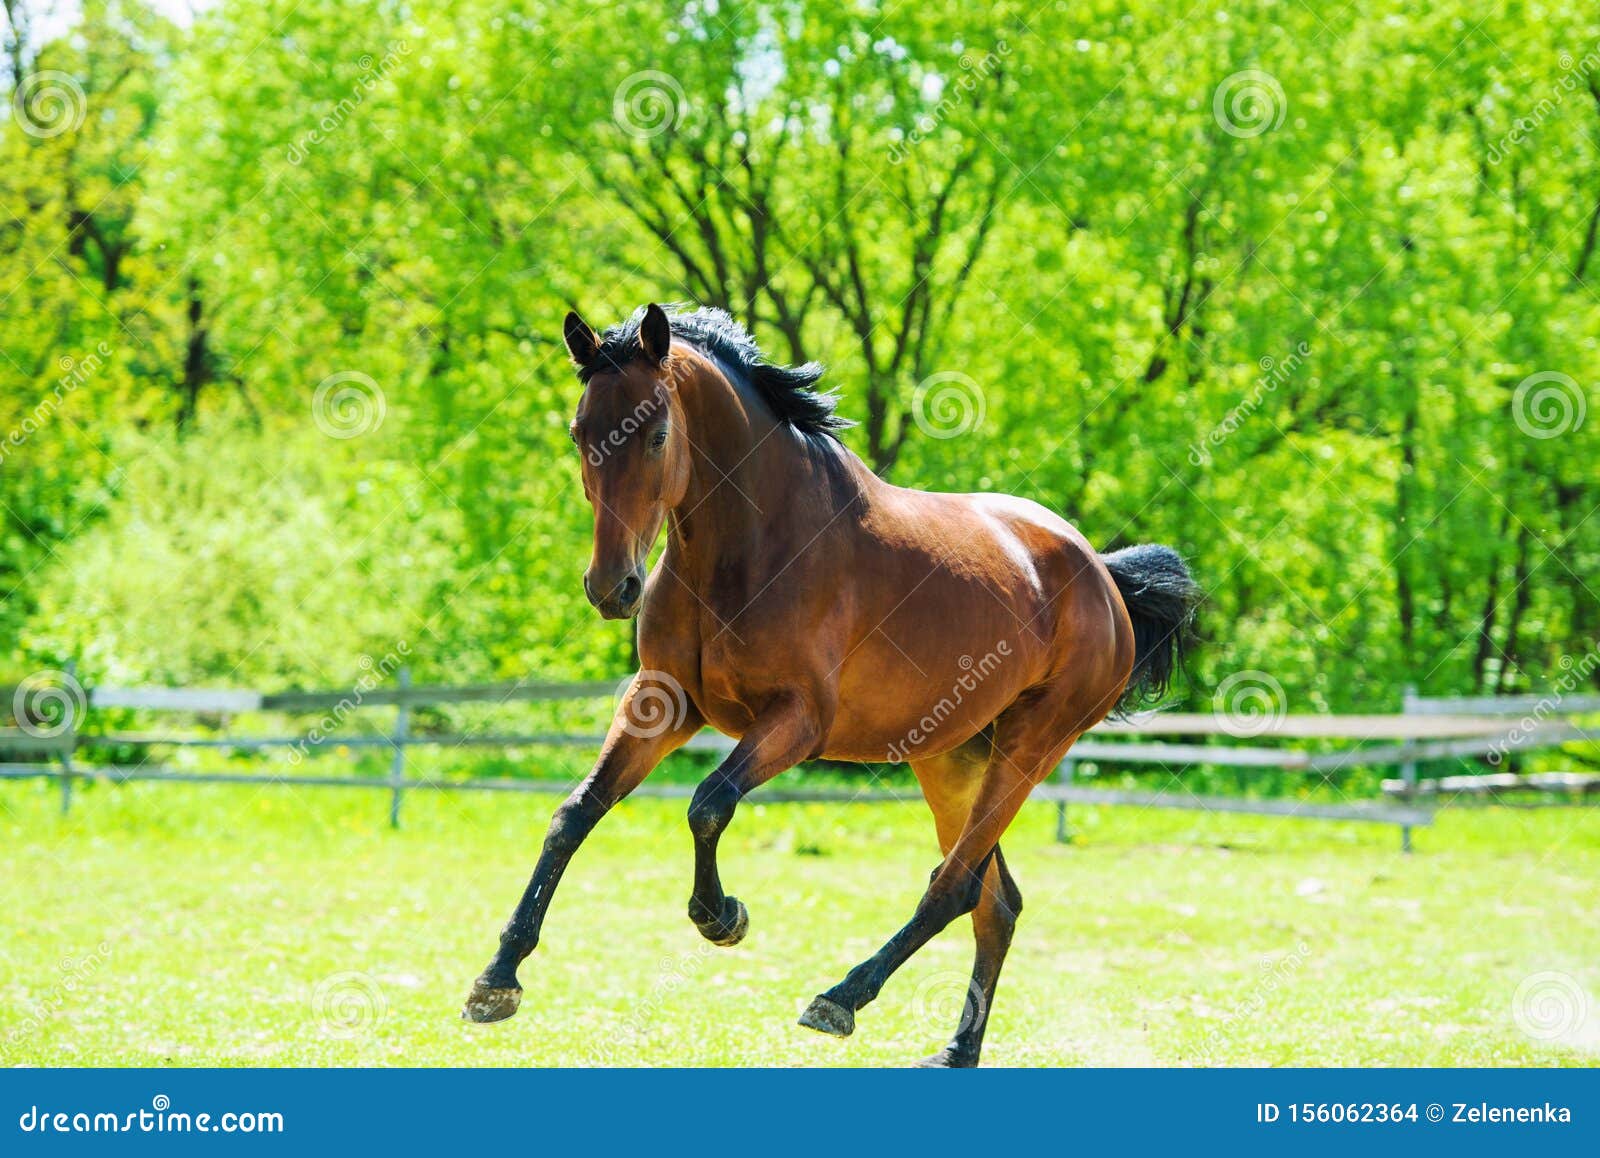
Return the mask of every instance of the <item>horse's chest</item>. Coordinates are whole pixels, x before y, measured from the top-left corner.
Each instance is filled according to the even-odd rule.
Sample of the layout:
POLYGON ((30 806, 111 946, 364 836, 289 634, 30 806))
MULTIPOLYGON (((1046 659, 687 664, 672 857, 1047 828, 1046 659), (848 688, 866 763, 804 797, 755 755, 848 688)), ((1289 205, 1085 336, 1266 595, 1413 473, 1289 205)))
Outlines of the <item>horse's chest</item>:
POLYGON ((707 637, 701 644, 697 703, 709 723, 718 730, 735 735, 741 734, 753 720, 763 694, 760 677, 753 673, 748 654, 729 633, 707 637))

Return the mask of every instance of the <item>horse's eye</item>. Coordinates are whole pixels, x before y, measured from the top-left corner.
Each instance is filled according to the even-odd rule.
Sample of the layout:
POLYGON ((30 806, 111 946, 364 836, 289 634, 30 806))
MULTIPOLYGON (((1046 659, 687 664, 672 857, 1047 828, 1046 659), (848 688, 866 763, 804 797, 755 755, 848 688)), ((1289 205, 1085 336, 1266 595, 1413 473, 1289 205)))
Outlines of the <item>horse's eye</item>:
POLYGON ((579 441, 577 428, 575 423, 570 425, 569 424, 568 432, 569 438, 576 446, 579 441))
POLYGON ((665 425, 657 428, 651 433, 648 445, 651 450, 660 450, 665 446, 668 436, 668 429, 665 425))

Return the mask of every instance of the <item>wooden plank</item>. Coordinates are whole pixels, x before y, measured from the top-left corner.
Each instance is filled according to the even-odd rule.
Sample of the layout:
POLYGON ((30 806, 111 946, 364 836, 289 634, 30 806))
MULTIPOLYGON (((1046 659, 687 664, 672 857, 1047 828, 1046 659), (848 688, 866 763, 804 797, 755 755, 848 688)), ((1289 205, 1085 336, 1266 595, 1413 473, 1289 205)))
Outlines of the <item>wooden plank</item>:
POLYGON ((1211 796, 1203 797, 1180 793, 1131 791, 1045 784, 1031 794, 1036 799, 1110 805, 1125 805, 1198 811, 1269 815, 1297 818, 1363 821, 1401 825, 1424 826, 1432 823, 1432 811, 1417 807, 1398 807, 1380 802, 1343 804, 1277 799, 1255 799, 1211 796))
POLYGON ((483 702, 490 703, 609 698, 615 695, 619 683, 598 681, 567 683, 521 681, 508 683, 452 686, 381 687, 362 691, 354 688, 265 694, 249 690, 140 687, 133 688, 97 687, 88 692, 91 707, 143 708, 153 710, 242 712, 260 710, 296 713, 320 711, 344 706, 351 710, 361 707, 483 702))
MULTIPOLYGON (((1032 800, 1164 808, 1229 813, 1419 825, 1431 824, 1433 812, 1422 808, 1398 808, 1394 806, 1193 796, 1188 794, 1110 790, 1047 784, 1034 789, 1032 800)), ((76 777, 120 783, 138 781, 220 784, 259 784, 392 789, 393 781, 380 777, 279 776, 270 774, 189 772, 143 766, 104 766, 77 770, 76 777)), ((761 788, 749 796, 752 803, 842 803, 909 802, 921 799, 916 789, 842 788, 761 788)), ((449 780, 414 779, 403 782, 404 789, 526 792, 565 795, 578 783, 503 779, 449 780)), ((695 784, 643 784, 631 795, 662 798, 690 798, 696 789, 695 784)), ((40 766, 35 775, 60 776, 59 769, 40 766)))
POLYGON ((267 694, 260 698, 263 710, 297 713, 328 710, 344 705, 351 709, 372 706, 423 705, 457 703, 501 703, 613 698, 618 690, 621 680, 560 683, 528 681, 475 685, 395 687, 374 688, 363 692, 352 689, 267 694))
MULTIPOLYGON (((157 733, 108 733, 103 735, 80 737, 79 747, 105 747, 117 745, 159 746, 218 749, 261 750, 282 747, 302 747, 306 750, 348 748, 388 748, 394 744, 388 735, 323 735, 315 739, 308 736, 173 737, 157 733)), ((600 748, 605 734, 597 733, 530 733, 522 734, 476 733, 412 734, 405 740, 408 746, 517 748, 543 746, 600 748)), ((707 731, 699 734, 683 746, 688 750, 729 751, 735 746, 735 741, 719 733, 707 731)))
POLYGON ((1518 715, 1543 714, 1547 716, 1561 716, 1600 712, 1600 694, 1562 695, 1552 693, 1544 695, 1431 697, 1422 696, 1408 697, 1405 701, 1405 711, 1409 714, 1429 716, 1474 714, 1487 715, 1518 715))
POLYGON ((1291 750, 1208 745, 1095 741, 1086 739, 1074 745, 1070 751, 1074 759, 1129 763, 1150 763, 1174 765, 1207 764, 1224 766, 1302 769, 1310 765, 1310 754, 1291 750))
POLYGON ((1506 791, 1525 790, 1577 793, 1600 791, 1600 775, 1576 773, 1538 773, 1523 775, 1507 773, 1450 776, 1420 781, 1412 792, 1405 781, 1392 779, 1382 780, 1381 789, 1387 795, 1401 797, 1409 795, 1427 796, 1449 794, 1483 795, 1506 791))
POLYGON ((1213 714, 1153 712, 1138 714, 1126 720, 1105 720, 1092 729, 1090 735, 1156 735, 1169 734, 1228 735, 1247 739, 1282 738, 1387 739, 1462 737, 1501 733, 1506 728, 1505 720, 1485 715, 1453 715, 1417 719, 1399 715, 1286 715, 1273 720, 1264 720, 1260 731, 1230 725, 1213 714))
POLYGON ((60 764, 48 764, 6 763, 0 765, 0 780, 13 779, 52 778, 62 776, 62 770, 60 764))
POLYGON ((1553 723, 1524 731, 1512 729, 1492 737, 1437 741, 1350 750, 1345 752, 1321 754, 1311 758, 1309 769, 1318 772, 1335 771, 1350 767, 1452 759, 1469 759, 1497 752, 1505 753, 1530 748, 1548 747, 1574 741, 1600 741, 1600 729, 1585 728, 1565 723, 1553 723))
MULTIPOLYGON (((1082 740, 1072 750, 1073 757, 1109 762, 1184 765, 1203 763, 1227 766, 1253 767, 1306 768, 1311 757, 1307 753, 1275 749, 1156 743, 1117 743, 1082 740)), ((316 740, 305 737, 168 737, 146 733, 115 733, 82 739, 82 747, 128 744, 251 750, 302 745, 306 750, 338 748, 385 748, 392 745, 392 738, 380 735, 324 736, 316 740)), ((469 734, 424 734, 408 736, 407 744, 441 747, 497 747, 506 748, 548 746, 599 748, 605 737, 600 733, 469 734)), ((703 730, 683 746, 689 751, 731 752, 737 741, 714 731, 703 730)))
POLYGON ((70 729, 63 729, 60 733, 40 735, 18 728, 0 729, 0 751, 40 754, 56 754, 71 752, 76 742, 75 733, 70 729))
POLYGON ((154 710, 237 713, 259 710, 264 698, 261 693, 247 690, 149 687, 120 688, 116 687, 94 687, 87 692, 91 708, 140 708, 154 710))
MULTIPOLYGON (((75 771, 76 778, 121 783, 139 781, 217 784, 276 784, 306 786, 392 789, 395 782, 388 777, 364 777, 180 771, 166 768, 135 765, 131 766, 101 766, 75 771)), ((760 788, 748 798, 752 803, 921 801, 922 797, 916 789, 784 788, 760 788)), ((566 795, 581 781, 581 776, 568 781, 543 781, 500 778, 439 779, 407 779, 401 782, 403 789, 530 792, 566 795)), ((645 784, 629 795, 664 798, 691 798, 698 787, 694 784, 645 784)), ((60 776, 58 767, 40 765, 27 774, 34 776, 60 776)))

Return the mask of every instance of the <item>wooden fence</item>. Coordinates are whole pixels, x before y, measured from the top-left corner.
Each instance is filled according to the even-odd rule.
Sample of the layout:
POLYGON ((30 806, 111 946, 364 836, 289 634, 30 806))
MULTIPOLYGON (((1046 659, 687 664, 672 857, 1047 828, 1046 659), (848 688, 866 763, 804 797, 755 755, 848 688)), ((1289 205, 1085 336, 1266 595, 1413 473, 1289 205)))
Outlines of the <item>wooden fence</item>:
MULTIPOLYGON (((1578 728, 1569 715, 1600 710, 1600 696, 1568 697, 1551 712, 1549 698, 1431 699, 1408 693, 1400 715, 1276 715, 1236 723, 1212 714, 1158 713, 1103 723, 1076 744, 1052 781, 1035 789, 1034 798, 1056 804, 1058 839, 1068 840, 1067 804, 1107 804, 1393 824, 1401 828, 1402 849, 1410 850, 1412 828, 1431 824, 1440 781, 1430 790, 1417 779, 1422 762, 1468 759, 1580 740, 1600 740, 1600 730, 1578 728), (1133 790, 1093 787, 1076 781, 1083 763, 1149 765, 1174 770, 1193 765, 1286 770, 1321 777, 1356 766, 1397 766, 1402 777, 1384 784, 1389 800, 1339 801, 1199 795, 1183 790, 1133 790), (1347 746, 1322 752, 1255 744, 1259 740, 1334 740, 1347 746), (1202 737, 1225 738, 1229 743, 1196 743, 1202 737), (1507 716, 1530 717, 1508 725, 1507 716)), ((86 713, 114 709, 211 715, 223 720, 242 713, 335 714, 340 722, 355 711, 390 706, 396 711, 388 734, 330 735, 315 731, 286 736, 178 735, 156 732, 85 732, 79 719, 0 730, 0 750, 23 760, 0 765, 0 778, 47 777, 59 779, 63 813, 71 806, 74 781, 90 779, 384 788, 389 792, 391 824, 398 825, 406 791, 447 789, 566 793, 571 782, 493 778, 439 780, 407 776, 409 747, 599 747, 599 733, 552 732, 439 734, 412 730, 412 709, 423 705, 536 703, 613 698, 622 681, 563 683, 525 681, 482 685, 412 686, 409 669, 400 667, 391 686, 355 690, 273 693, 226 689, 93 687, 82 694, 86 713), (386 748, 392 752, 388 777, 177 770, 143 761, 135 765, 88 764, 74 759, 80 749, 113 747, 210 748, 250 752, 292 747, 307 755, 330 749, 386 748)), ((762 802, 866 802, 920 798, 914 788, 789 788, 780 782, 757 791, 762 802)), ((692 786, 647 781, 635 795, 681 797, 692 794, 692 786)), ((725 752, 734 742, 709 730, 690 740, 687 749, 725 752)), ((0 689, 7 706, 17 689, 0 689)))

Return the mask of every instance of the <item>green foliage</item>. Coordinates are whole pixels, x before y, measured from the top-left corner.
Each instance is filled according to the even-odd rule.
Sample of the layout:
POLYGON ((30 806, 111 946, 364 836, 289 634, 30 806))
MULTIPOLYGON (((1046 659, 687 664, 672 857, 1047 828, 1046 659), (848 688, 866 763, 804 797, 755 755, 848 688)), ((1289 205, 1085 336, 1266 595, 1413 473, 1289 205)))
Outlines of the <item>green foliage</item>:
POLYGON ((1600 373, 1600 17, 1582 3, 1319 11, 1301 4, 1205 5, 1184 17, 1144 0, 1070 5, 613 3, 586 15, 559 4, 475 1, 425 10, 380 0, 221 1, 180 27, 133 0, 101 0, 54 39, 16 7, 5 48, 13 111, 0 136, 0 438, 13 431, 0 467, 0 645, 20 669, 78 657, 86 677, 291 685, 344 682, 359 657, 409 642, 419 671, 445 679, 615 674, 630 662, 627 630, 592 619, 578 585, 589 525, 563 429, 577 394, 557 331, 569 303, 602 322, 651 299, 719 303, 750 324, 775 358, 827 360, 862 455, 906 485, 1019 492, 1065 513, 1099 544, 1165 540, 1187 553, 1209 594, 1196 707, 1226 673, 1259 668, 1283 684, 1291 710, 1392 709, 1406 682, 1431 692, 1539 690, 1600 638, 1596 456, 1600 373), (34 93, 44 75, 69 77, 82 101, 41 133, 34 93), (354 384, 357 429, 329 433, 328 382, 354 384), (955 383, 961 435, 947 438, 924 383, 955 383))

